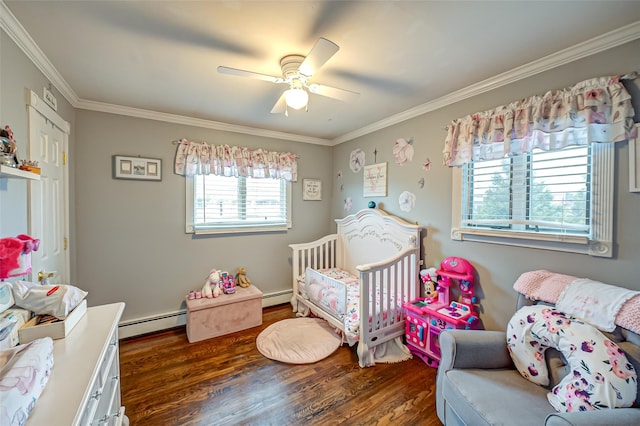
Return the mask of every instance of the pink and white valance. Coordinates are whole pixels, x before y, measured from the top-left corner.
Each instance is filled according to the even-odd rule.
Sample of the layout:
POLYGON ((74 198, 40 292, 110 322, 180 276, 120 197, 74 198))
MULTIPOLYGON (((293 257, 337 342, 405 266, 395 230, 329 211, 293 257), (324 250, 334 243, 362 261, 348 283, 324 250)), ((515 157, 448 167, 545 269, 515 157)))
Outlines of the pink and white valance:
POLYGON ((179 143, 176 153, 174 169, 175 174, 186 176, 215 174, 213 175, 227 176, 283 179, 289 181, 297 181, 297 160, 295 154, 284 152, 276 152, 224 145, 212 145, 201 142, 192 142, 182 138, 179 143))
POLYGON ((609 143, 623 141, 635 136, 635 130, 633 121, 634 111, 631 101, 631 97, 621 82, 619 76, 590 79, 579 83, 572 87, 548 92, 543 95, 527 98, 487 111, 477 113, 455 120, 449 125, 443 153, 445 166, 460 166, 469 162, 502 158, 506 156, 513 156, 539 149, 546 151, 561 149, 567 146, 595 143, 609 143))

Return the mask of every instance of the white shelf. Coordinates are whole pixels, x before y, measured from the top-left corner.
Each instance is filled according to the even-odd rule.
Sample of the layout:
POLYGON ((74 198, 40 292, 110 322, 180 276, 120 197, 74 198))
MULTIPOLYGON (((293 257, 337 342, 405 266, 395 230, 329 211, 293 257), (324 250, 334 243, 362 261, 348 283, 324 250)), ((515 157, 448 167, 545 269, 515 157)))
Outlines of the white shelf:
POLYGON ((20 169, 7 166, 0 165, 0 177, 5 178, 14 178, 36 180, 40 180, 40 175, 20 169))

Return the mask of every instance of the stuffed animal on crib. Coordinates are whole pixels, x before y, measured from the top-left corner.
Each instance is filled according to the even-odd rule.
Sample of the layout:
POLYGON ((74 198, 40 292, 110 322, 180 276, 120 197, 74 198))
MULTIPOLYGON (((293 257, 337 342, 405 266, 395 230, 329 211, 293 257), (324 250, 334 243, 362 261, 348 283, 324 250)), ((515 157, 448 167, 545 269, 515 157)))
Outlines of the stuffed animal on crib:
POLYGON ((216 269, 211 269, 209 274, 202 289, 202 293, 205 297, 210 298, 218 297, 220 294, 220 288, 218 284, 220 280, 220 272, 216 269))
POLYGON ((241 287, 246 288, 250 286, 251 282, 251 281, 246 275, 246 269, 243 267, 239 267, 236 274, 235 279, 236 284, 240 286, 241 287))

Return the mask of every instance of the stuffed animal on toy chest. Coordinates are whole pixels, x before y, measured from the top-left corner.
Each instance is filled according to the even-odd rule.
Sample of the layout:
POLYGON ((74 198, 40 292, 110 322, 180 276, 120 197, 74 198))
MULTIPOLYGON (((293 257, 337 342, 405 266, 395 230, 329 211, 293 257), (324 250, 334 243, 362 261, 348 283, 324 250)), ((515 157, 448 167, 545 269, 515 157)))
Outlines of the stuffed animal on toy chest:
POLYGON ((220 280, 220 272, 216 269, 212 269, 209 274, 202 289, 202 295, 208 298, 218 297, 221 291, 218 284, 220 280))
POLYGON ((238 267, 235 279, 236 283, 237 284, 241 287, 245 288, 249 287, 251 283, 250 279, 246 276, 246 269, 243 267, 238 267))

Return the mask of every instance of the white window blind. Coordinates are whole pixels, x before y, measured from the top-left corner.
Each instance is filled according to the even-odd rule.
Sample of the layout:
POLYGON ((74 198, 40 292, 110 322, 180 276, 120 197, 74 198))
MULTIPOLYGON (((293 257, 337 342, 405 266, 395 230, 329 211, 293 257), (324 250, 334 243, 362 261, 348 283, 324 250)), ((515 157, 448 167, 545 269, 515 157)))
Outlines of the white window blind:
POLYGON ((196 175, 189 179, 192 183, 192 188, 187 187, 187 195, 191 190, 192 200, 187 199, 187 232, 205 233, 272 231, 290 228, 290 184, 282 179, 257 178, 245 177, 231 177, 212 175, 196 175))
POLYGON ((495 229, 509 229, 527 232, 535 232, 590 235, 590 194, 591 190, 590 167, 590 147, 583 146, 548 152, 536 152, 503 159, 469 163, 464 166, 463 174, 466 178, 463 185, 464 203, 462 227, 481 227, 495 229))
POLYGON ((611 257, 613 244, 613 187, 615 147, 611 144, 580 145, 553 151, 537 151, 512 157, 472 162, 453 170, 452 226, 451 235, 453 239, 475 241, 586 254, 603 257, 611 257))

